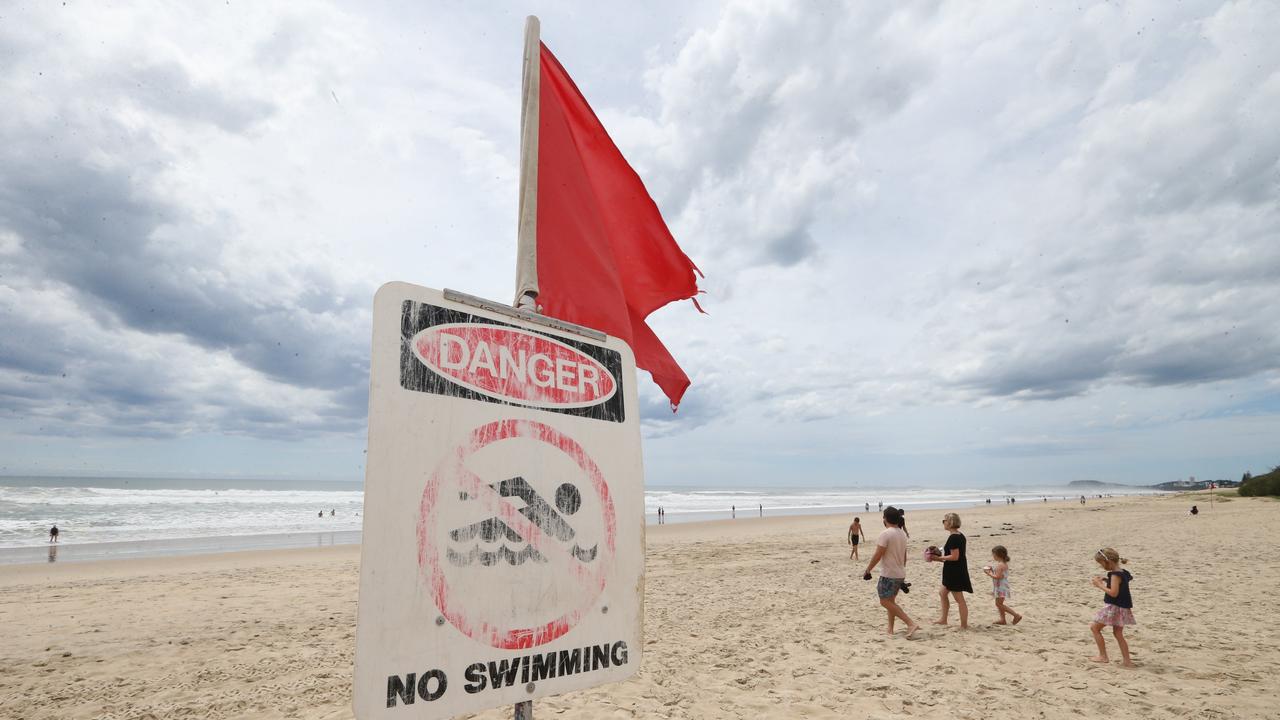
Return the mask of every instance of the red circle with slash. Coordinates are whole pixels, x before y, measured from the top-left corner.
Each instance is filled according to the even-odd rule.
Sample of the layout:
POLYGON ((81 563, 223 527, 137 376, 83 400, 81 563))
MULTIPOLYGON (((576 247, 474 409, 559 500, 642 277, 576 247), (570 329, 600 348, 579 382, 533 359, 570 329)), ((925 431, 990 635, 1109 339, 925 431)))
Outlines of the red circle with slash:
MULTIPOLYGON (((553 641, 571 630, 594 605, 605 587, 607 574, 616 550, 616 516, 607 484, 599 468, 578 442, 551 426, 537 421, 508 419, 490 422, 473 430, 465 441, 452 449, 433 471, 422 493, 417 531, 419 566, 425 575, 437 608, 454 627, 472 639, 502 649, 520 649, 534 647, 553 641), (457 487, 481 497, 495 492, 465 466, 468 458, 483 448, 512 438, 524 438, 544 443, 567 455, 586 475, 600 500, 604 530, 604 550, 602 559, 591 572, 581 565, 569 566, 582 587, 581 600, 574 607, 548 622, 530 627, 501 627, 487 620, 469 616, 461 599, 454 596, 440 559, 440 551, 436 537, 440 491, 457 487)), ((498 498, 496 511, 501 519, 523 536, 526 541, 540 551, 553 542, 510 505, 498 498)))

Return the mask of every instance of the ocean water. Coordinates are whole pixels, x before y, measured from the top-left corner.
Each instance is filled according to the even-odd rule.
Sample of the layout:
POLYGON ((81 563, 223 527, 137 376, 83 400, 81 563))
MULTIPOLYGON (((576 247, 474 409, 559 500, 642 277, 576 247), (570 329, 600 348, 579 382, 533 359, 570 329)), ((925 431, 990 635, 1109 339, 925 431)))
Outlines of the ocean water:
MULTIPOLYGON (((284 480, 4 477, 0 478, 0 562, 33 561, 35 548, 47 547, 49 526, 59 526, 62 559, 203 552, 258 547, 283 547, 358 542, 362 519, 363 483, 284 480), (70 546, 98 546, 96 553, 70 546)), ((1084 488, 1052 487, 931 488, 853 486, 841 488, 742 488, 652 487, 645 492, 646 521, 655 524, 659 507, 664 509, 667 523, 785 515, 877 511, 878 503, 912 509, 974 506, 1015 496, 1019 502, 1085 495, 1150 493, 1154 491, 1135 487, 1084 488)))
POLYGON ((46 544, 50 527, 56 523, 60 530, 60 544, 105 543, 127 541, 345 531, 360 531, 363 496, 362 483, 354 482, 243 481, 135 478, 32 478, 0 477, 0 549, 46 544))

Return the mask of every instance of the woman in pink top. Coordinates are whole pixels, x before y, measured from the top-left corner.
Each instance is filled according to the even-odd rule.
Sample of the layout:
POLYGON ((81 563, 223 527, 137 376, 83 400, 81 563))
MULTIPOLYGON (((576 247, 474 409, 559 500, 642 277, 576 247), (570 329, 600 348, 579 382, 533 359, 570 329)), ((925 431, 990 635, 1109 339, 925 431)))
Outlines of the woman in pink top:
POLYGON ((864 580, 871 580, 871 571, 880 564, 880 577, 876 587, 881 606, 888 612, 888 634, 893 636, 896 617, 901 619, 908 625, 906 637, 911 638, 919 627, 896 602, 897 594, 906 588, 907 534, 903 528, 905 521, 902 511, 890 506, 884 509, 883 520, 885 528, 877 537, 876 550, 864 573, 864 580))

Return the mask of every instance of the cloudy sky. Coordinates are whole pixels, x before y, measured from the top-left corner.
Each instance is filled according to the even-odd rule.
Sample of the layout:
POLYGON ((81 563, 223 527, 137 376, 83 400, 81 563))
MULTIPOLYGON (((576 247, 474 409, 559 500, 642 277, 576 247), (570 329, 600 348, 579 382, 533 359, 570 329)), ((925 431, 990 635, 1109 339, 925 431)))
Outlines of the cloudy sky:
POLYGON ((539 14, 544 36, 646 182, 682 247, 706 273, 706 316, 681 303, 650 320, 694 381, 677 416, 642 376, 647 476, 651 484, 962 484, 1234 477, 1280 463, 1280 26, 1280 9, 1272 2, 887 3, 248 3, 223 3, 4 3, 0 20, 0 473, 139 474, 361 479, 365 441, 370 307, 375 287, 393 278, 509 301, 513 284, 522 18, 539 14))

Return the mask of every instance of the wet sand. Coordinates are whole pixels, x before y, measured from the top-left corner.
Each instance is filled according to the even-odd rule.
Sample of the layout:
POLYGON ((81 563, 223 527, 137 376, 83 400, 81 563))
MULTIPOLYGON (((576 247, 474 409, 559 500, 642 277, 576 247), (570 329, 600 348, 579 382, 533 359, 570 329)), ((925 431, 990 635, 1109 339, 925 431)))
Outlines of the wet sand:
POLYGON ((266 535, 216 536, 207 537, 85 543, 61 542, 22 547, 0 548, 0 565, 57 562, 61 563, 223 553, 256 550, 325 547, 360 543, 360 530, 286 533, 266 535))

